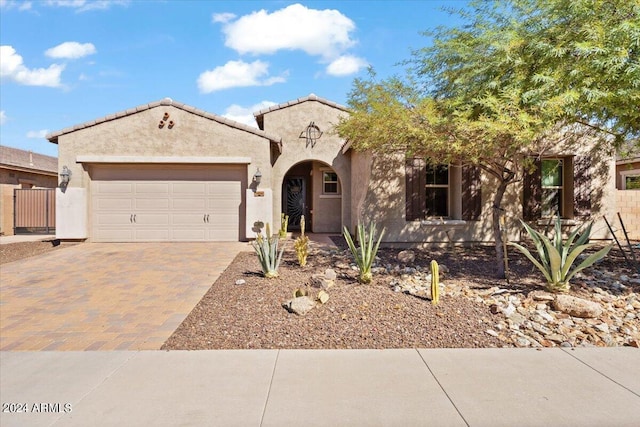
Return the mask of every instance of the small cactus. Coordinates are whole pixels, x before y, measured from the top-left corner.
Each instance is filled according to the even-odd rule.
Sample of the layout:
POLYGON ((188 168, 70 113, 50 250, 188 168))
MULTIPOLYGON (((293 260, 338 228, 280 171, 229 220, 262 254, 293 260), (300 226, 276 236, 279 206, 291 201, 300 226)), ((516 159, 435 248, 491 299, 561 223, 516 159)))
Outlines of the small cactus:
POLYGON ((279 232, 279 238, 282 239, 286 239, 288 230, 288 226, 289 216, 284 214, 285 213, 281 213, 281 226, 279 232))
POLYGON ((431 286, 432 304, 436 306, 439 302, 439 267, 437 261, 433 260, 431 262, 431 286))
POLYGON ((296 239, 294 243, 294 247, 300 266, 304 267, 306 264, 308 254, 309 238, 304 234, 305 230, 305 220, 303 215, 300 220, 301 232, 301 236, 296 239))

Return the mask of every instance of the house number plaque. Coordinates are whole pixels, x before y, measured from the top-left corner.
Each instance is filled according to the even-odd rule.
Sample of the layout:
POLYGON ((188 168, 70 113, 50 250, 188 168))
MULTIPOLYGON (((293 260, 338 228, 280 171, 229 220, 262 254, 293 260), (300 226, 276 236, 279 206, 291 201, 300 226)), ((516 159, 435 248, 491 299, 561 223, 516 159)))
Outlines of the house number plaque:
POLYGON ((264 197, 264 191, 255 191, 254 193, 254 197, 264 197))

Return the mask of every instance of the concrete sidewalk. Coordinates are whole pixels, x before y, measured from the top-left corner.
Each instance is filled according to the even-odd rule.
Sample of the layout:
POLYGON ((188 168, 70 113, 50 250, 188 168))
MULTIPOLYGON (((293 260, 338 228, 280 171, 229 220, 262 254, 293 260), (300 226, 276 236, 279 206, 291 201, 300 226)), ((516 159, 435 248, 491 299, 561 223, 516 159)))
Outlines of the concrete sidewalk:
POLYGON ((640 350, 632 348, 581 348, 577 349, 483 349, 309 350, 86 352, 0 352, 2 412, 0 422, 4 426, 174 426, 178 425, 211 426, 529 426, 640 426, 640 350), (22 409, 25 404, 28 413, 5 413, 9 410, 22 409))

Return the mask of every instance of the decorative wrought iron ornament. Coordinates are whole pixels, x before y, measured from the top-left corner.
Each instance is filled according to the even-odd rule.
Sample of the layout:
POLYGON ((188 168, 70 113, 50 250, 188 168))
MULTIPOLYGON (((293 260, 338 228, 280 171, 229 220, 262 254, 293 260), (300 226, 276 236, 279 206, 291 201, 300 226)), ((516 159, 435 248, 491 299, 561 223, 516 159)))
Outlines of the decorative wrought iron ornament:
POLYGON ((300 135, 299 138, 304 138, 306 141, 306 147, 314 147, 317 140, 321 137, 323 133, 316 124, 312 121, 300 135))

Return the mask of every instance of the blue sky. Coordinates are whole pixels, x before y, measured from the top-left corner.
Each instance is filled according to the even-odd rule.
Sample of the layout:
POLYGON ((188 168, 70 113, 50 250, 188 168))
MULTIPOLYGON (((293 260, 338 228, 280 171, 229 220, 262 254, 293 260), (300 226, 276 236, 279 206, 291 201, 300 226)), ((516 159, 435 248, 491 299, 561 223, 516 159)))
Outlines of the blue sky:
POLYGON ((254 126, 253 112, 272 105, 313 94, 345 105, 354 78, 364 76, 369 65, 382 77, 404 72, 398 63, 410 56, 410 51, 426 45, 429 40, 419 33, 436 26, 455 24, 442 7, 464 7, 465 1, 243 1, 61 0, 20 1, 0 0, 0 144, 57 156, 57 146, 44 139, 44 134, 166 97, 254 126))

